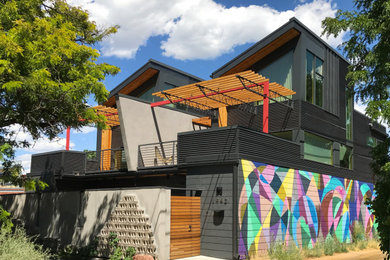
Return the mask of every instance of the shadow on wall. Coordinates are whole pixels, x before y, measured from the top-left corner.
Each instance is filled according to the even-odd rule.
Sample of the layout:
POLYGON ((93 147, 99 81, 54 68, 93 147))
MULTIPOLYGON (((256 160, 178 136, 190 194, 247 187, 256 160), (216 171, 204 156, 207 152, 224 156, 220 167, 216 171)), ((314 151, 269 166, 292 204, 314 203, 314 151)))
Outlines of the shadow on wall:
POLYGON ((44 193, 33 193, 18 195, 8 195, 0 197, 0 204, 11 213, 16 222, 24 226, 28 234, 33 235, 38 235, 46 245, 55 249, 69 244, 73 244, 79 246, 85 246, 97 236, 119 201, 121 196, 121 192, 112 192, 104 194, 92 194, 89 192, 78 191, 76 192, 44 193))

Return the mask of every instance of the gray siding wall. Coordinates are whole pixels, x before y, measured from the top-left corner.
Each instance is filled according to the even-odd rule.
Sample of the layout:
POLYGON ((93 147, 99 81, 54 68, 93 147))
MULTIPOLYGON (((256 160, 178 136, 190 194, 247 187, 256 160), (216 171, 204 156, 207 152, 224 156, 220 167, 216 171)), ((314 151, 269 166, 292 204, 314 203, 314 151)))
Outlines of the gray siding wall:
POLYGON ((335 52, 322 44, 319 40, 315 38, 307 32, 303 31, 297 43, 294 53, 293 78, 293 90, 297 92, 292 98, 295 99, 306 100, 306 52, 309 51, 319 58, 324 61, 323 68, 324 84, 323 91, 324 105, 323 109, 333 114, 338 117, 339 117, 342 122, 344 118, 343 116, 345 112, 344 97, 343 93, 346 86, 346 82, 345 80, 347 63, 340 58, 335 52))
MULTIPOLYGON (((279 103, 271 103, 269 107, 269 132, 278 132, 290 130, 299 128, 300 105, 300 101, 294 100, 292 106, 293 108, 291 109, 279 103)), ((228 125, 238 125, 250 128, 255 130, 262 131, 263 107, 258 105, 256 114, 250 113, 239 109, 235 107, 228 108, 228 125)))
POLYGON ((371 170, 366 166, 365 168, 352 170, 340 167, 303 159, 303 155, 300 144, 284 140, 280 138, 249 129, 240 127, 229 127, 217 129, 203 130, 192 133, 180 133, 178 136, 178 159, 180 163, 189 164, 203 162, 213 162, 217 163, 227 162, 231 162, 240 158, 255 161, 267 163, 284 167, 299 169, 303 170, 361 181, 372 182, 372 177, 371 170))
POLYGON ((231 166, 222 166, 218 167, 202 167, 192 168, 188 171, 187 180, 187 189, 191 189, 202 190, 201 197, 201 255, 221 258, 226 259, 232 259, 233 249, 233 170, 231 166), (222 190, 222 195, 217 195, 217 190, 222 190))
POLYGON ((371 122, 371 120, 360 113, 354 110, 353 117, 354 115, 353 136, 353 144, 354 142, 353 151, 353 169, 360 174, 363 174, 363 172, 372 171, 369 165, 371 161, 371 147, 368 146, 368 138, 373 137, 379 140, 384 140, 385 138, 384 131, 385 133, 384 127, 375 122, 371 122), (371 128, 368 124, 372 123, 371 128))

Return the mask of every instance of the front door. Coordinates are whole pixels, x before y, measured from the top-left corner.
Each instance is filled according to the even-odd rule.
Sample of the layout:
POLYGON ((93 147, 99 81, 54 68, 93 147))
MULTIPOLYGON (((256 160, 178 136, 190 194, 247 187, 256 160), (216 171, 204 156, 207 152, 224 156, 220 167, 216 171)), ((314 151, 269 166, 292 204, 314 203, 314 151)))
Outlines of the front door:
POLYGON ((171 196, 171 205, 170 250, 170 259, 175 259, 187 257, 200 255, 200 210, 201 198, 199 197, 171 196))

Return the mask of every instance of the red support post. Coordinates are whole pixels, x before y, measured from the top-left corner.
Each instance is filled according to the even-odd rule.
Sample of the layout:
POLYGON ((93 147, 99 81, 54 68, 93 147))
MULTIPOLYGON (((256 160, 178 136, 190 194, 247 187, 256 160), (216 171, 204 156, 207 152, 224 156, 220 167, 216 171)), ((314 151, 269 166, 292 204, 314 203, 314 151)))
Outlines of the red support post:
POLYGON ((69 150, 70 138, 70 127, 67 127, 66 138, 66 150, 69 150))
POLYGON ((269 131, 269 94, 269 82, 264 82, 263 85, 263 92, 264 96, 263 103, 263 131, 264 133, 268 133, 269 131))

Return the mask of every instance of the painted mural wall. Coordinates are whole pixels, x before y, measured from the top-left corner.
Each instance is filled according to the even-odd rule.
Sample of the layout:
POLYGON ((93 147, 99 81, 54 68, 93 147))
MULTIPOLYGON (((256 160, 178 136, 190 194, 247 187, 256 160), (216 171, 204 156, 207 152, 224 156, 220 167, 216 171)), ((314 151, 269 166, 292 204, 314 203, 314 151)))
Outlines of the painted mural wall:
POLYGON ((347 242, 351 241, 351 229, 354 221, 361 221, 367 233, 371 234, 374 223, 374 217, 369 211, 364 202, 367 197, 371 197, 373 192, 373 184, 299 170, 281 167, 245 160, 241 161, 243 183, 239 200, 239 256, 251 255, 266 249, 273 243, 277 241, 282 241, 286 243, 294 243, 300 246, 312 247, 320 239, 335 234, 339 241, 347 242))

